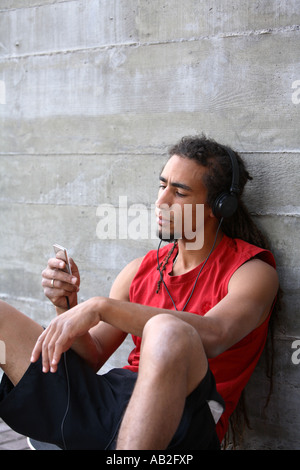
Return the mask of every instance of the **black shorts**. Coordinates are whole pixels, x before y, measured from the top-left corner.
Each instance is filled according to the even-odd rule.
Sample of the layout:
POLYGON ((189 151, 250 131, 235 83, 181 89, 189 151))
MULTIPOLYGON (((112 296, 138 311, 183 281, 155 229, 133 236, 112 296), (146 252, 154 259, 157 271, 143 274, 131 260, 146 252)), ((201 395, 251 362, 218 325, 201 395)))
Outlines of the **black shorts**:
MULTIPOLYGON (((77 354, 70 350, 60 362, 56 373, 42 373, 41 359, 30 366, 15 388, 5 374, 0 385, 0 417, 15 431, 36 440, 54 444, 62 449, 97 450, 105 449, 110 450, 114 448, 119 427, 138 375, 128 369, 114 369, 103 375, 96 374, 77 354)), ((217 394, 213 374, 208 370, 206 376, 197 388, 187 397, 184 412, 179 426, 168 448, 172 450, 186 450, 219 449, 220 445, 215 430, 215 424, 207 402, 211 398, 223 404, 221 397, 217 394)))

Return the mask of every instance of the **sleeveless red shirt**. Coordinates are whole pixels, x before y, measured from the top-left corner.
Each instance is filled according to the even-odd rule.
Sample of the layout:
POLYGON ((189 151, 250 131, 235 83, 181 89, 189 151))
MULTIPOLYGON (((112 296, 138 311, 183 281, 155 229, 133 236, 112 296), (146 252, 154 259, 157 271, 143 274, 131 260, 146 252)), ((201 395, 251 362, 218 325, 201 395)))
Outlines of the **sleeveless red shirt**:
MULTIPOLYGON (((239 239, 232 239, 224 235, 222 240, 213 252, 204 267, 197 282, 196 287, 185 311, 203 316, 221 300, 225 297, 228 291, 228 283, 234 272, 243 264, 252 258, 259 258, 276 268, 273 255, 268 251, 257 247, 239 239)), ((265 345, 270 314, 265 322, 229 349, 215 358, 209 360, 209 364, 216 380, 217 390, 225 401, 226 409, 217 424, 217 432, 221 443, 227 429, 229 418, 236 406, 241 393, 248 381, 256 365, 265 345)), ((149 306, 174 310, 174 306, 162 283, 158 294, 156 293, 157 283, 160 277, 157 268, 157 250, 152 250, 145 256, 137 273, 134 278, 130 288, 130 301, 149 306)), ((191 292, 200 269, 201 265, 183 275, 171 276, 173 260, 178 250, 175 249, 164 271, 164 280, 178 310, 182 310, 191 292)), ((128 359, 129 365, 124 367, 137 372, 139 364, 141 337, 132 336, 135 346, 128 359)), ((163 260, 173 245, 169 244, 159 250, 159 263, 163 260)))

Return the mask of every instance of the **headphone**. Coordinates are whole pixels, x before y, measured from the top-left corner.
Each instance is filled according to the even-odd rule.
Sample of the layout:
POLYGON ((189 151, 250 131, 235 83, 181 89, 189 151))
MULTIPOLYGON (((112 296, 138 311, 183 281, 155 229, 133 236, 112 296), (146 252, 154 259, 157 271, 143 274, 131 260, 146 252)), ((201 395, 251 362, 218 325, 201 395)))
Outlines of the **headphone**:
POLYGON ((213 207, 213 214, 218 218, 229 218, 234 214, 237 209, 238 205, 238 201, 237 196, 239 192, 239 171, 238 162, 235 154, 229 147, 222 146, 222 149, 224 149, 230 158, 232 169, 232 179, 231 186, 229 192, 223 192, 218 196, 214 202, 213 207))

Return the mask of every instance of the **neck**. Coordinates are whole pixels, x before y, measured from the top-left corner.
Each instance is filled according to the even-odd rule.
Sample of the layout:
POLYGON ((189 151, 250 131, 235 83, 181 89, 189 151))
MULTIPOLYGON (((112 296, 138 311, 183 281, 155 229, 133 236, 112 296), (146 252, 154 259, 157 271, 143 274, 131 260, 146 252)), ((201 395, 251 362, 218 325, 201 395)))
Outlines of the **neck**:
POLYGON ((188 248, 190 241, 188 242, 182 239, 178 240, 178 255, 176 259, 176 263, 173 267, 172 275, 178 275, 183 274, 193 269, 206 260, 209 255, 210 255, 211 251, 215 249, 222 240, 223 234, 221 230, 218 230, 218 225, 214 230, 208 231, 204 235, 204 243, 201 249, 193 250, 188 248))

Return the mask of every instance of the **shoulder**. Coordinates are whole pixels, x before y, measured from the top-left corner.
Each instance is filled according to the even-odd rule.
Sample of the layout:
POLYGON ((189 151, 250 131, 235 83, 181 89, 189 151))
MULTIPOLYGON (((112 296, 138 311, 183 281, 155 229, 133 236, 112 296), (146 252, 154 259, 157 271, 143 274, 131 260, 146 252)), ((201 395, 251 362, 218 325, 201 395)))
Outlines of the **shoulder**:
POLYGON ((146 272, 154 268, 156 273, 157 259, 157 255, 158 255, 160 262, 167 255, 173 245, 174 244, 168 244, 160 249, 158 254, 157 254, 157 250, 150 250, 145 256, 137 258, 132 261, 122 269, 115 280, 111 289, 110 296, 111 297, 116 299, 130 301, 130 288, 134 279, 138 275, 143 276, 144 278, 146 272))
POLYGON ((267 249, 259 247, 240 239, 224 236, 224 242, 220 254, 223 266, 226 271, 223 274, 228 281, 235 272, 237 270, 246 263, 254 259, 259 260, 264 264, 257 264, 254 266, 263 266, 268 265, 274 269, 276 269, 276 263, 273 254, 267 249))
POLYGON ((237 303, 241 303, 242 298, 253 305, 253 310, 255 309, 259 310, 263 306, 263 310, 259 325, 267 318, 277 294, 279 287, 279 281, 276 269, 268 263, 258 258, 252 258, 239 267, 234 273, 231 278, 228 285, 228 293, 235 298, 237 303))
POLYGON ((129 292, 130 286, 144 259, 144 257, 140 257, 133 260, 123 268, 116 278, 112 286, 110 293, 110 297, 121 300, 129 300, 129 292))
POLYGON ((232 274, 230 281, 238 279, 251 278, 252 281, 262 281, 270 279, 274 281, 277 279, 276 264, 273 254, 267 249, 259 247, 240 239, 232 239, 227 237, 227 242, 231 249, 228 252, 229 256, 232 257, 232 264, 235 265, 235 269, 232 274))
POLYGON ((123 269, 122 274, 127 277, 130 278, 130 283, 136 274, 138 270, 145 258, 145 256, 142 257, 140 257, 133 260, 123 269))
POLYGON ((241 293, 249 295, 252 291, 261 293, 266 292, 271 292, 271 297, 274 290, 277 290, 278 280, 276 269, 276 263, 273 254, 267 249, 256 246, 240 239, 225 237, 219 260, 219 268, 225 295, 236 290, 237 294, 241 293))
POLYGON ((240 283, 248 281, 250 284, 263 285, 269 282, 275 285, 276 289, 278 286, 278 275, 275 267, 268 263, 262 259, 255 257, 250 259, 243 264, 235 271, 230 280, 229 285, 235 282, 240 283))

